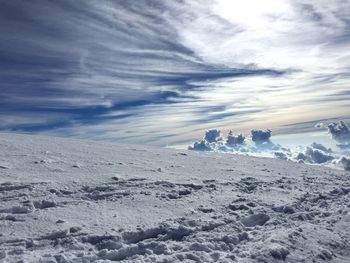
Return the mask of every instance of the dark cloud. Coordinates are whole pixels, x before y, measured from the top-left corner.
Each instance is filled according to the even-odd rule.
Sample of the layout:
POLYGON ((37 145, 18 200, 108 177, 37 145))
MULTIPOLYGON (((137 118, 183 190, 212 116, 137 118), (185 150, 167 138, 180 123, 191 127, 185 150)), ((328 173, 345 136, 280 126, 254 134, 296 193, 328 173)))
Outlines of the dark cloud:
POLYGON ((344 170, 349 171, 350 171, 350 158, 344 157, 344 156, 340 159, 340 163, 343 165, 344 169, 344 170))
POLYGON ((331 134, 333 139, 340 143, 345 144, 350 144, 350 131, 343 121, 338 122, 340 123, 330 123, 328 126, 328 130, 330 134, 331 134))
POLYGON ((269 130, 253 130, 251 131, 252 141, 256 143, 257 144, 269 143, 272 131, 268 129, 269 130))
POLYGON ((306 160, 311 163, 322 164, 333 160, 334 158, 333 156, 319 149, 311 147, 307 147, 305 152, 306 160))
POLYGON ((216 129, 211 129, 213 130, 209 130, 205 132, 204 140, 210 143, 214 143, 215 141, 215 143, 222 140, 221 135, 221 131, 216 129))
POLYGON ((206 140, 202 140, 198 142, 195 142, 193 146, 189 146, 188 149, 188 150, 201 151, 213 151, 214 149, 206 140))
POLYGON ((227 136, 226 143, 227 146, 232 147, 236 147, 238 145, 243 145, 245 141, 245 136, 242 134, 234 135, 232 131, 230 130, 227 136))

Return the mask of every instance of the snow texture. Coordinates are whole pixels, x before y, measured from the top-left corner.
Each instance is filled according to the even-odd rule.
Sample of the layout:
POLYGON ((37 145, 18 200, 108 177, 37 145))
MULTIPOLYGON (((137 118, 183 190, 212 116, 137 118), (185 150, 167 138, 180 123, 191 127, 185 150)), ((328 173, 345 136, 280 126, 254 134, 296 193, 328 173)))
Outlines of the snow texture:
POLYGON ((270 263, 285 262, 350 262, 350 231, 349 216, 350 187, 349 172, 273 159, 211 152, 184 151, 102 142, 2 133, 0 137, 0 161, 9 168, 0 170, 0 262, 50 262, 54 263, 77 262, 212 262, 270 263))

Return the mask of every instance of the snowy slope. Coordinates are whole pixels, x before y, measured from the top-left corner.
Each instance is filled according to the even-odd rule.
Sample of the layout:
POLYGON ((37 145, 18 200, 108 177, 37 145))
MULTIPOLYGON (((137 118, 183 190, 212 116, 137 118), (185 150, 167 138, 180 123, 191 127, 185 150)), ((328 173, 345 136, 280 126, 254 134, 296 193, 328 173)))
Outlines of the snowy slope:
POLYGON ((283 262, 350 262, 350 220, 349 209, 350 173, 327 168, 294 163, 282 160, 227 154, 185 151, 139 146, 28 135, 20 135, 0 133, 0 262, 107 262, 111 261, 140 262, 283 262))

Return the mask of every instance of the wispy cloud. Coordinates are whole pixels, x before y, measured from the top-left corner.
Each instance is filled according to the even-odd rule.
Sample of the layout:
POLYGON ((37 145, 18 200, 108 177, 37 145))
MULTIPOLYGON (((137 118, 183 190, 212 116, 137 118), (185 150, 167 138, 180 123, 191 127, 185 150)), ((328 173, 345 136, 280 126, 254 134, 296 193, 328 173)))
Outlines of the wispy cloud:
POLYGON ((43 132, 83 137, 112 138, 136 142, 167 143, 196 137, 202 129, 218 127, 224 130, 234 127, 243 131, 258 126, 279 127, 285 124, 334 117, 349 112, 348 72, 350 51, 348 47, 350 38, 350 2, 346 1, 289 1, 271 0, 263 4, 258 1, 235 1, 229 0, 207 1, 161 1, 153 0, 131 1, 62 1, 30 2, 15 0, 0 3, 0 60, 1 80, 0 114, 3 120, 0 129, 43 132))

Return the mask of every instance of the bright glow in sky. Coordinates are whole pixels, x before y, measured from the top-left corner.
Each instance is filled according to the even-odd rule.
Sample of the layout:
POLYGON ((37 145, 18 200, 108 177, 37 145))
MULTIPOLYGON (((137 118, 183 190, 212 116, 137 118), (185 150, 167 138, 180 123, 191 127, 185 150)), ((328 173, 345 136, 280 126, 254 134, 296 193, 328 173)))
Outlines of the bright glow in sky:
POLYGON ((58 1, 29 3, 25 1, 15 0, 0 3, 0 45, 1 93, 0 102, 1 130, 46 133, 70 136, 115 139, 123 141, 159 144, 174 143, 199 138, 205 129, 214 128, 246 132, 253 128, 270 128, 277 131, 292 132, 305 124, 288 126, 297 123, 310 122, 310 127, 320 119, 345 118, 350 117, 350 19, 350 1, 300 0, 205 0, 165 1, 155 0, 133 1, 58 1))
POLYGON ((271 26, 269 19, 271 19, 275 16, 286 15, 291 8, 288 2, 283 0, 270 0, 264 1, 248 0, 244 1, 236 0, 217 0, 214 8, 214 12, 220 16, 226 19, 232 23, 238 24, 246 29, 261 30, 269 30, 269 26, 271 26))

